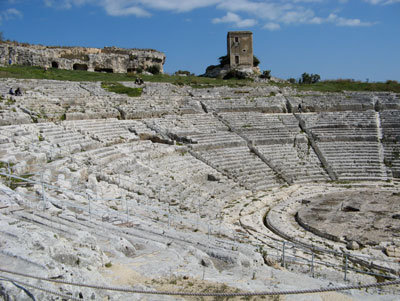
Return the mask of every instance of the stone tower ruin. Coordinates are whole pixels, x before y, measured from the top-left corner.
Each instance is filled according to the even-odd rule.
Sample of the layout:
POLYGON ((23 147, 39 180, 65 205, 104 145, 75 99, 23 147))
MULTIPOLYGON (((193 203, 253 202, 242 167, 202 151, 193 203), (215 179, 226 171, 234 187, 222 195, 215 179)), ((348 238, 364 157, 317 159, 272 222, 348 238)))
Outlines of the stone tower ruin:
POLYGON ((234 31, 232 32, 228 32, 227 39, 227 51, 230 63, 230 68, 239 68, 237 67, 252 68, 253 66, 253 41, 252 32, 248 31, 234 31))

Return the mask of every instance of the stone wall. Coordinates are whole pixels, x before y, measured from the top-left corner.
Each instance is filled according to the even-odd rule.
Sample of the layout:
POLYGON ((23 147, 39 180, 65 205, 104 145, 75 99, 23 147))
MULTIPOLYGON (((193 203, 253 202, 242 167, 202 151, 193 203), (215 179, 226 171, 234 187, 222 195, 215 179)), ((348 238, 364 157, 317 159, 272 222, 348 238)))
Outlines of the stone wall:
POLYGON ((150 67, 157 66, 162 74, 166 56, 164 53, 150 49, 125 49, 113 47, 109 47, 101 49, 95 48, 71 47, 51 47, 36 45, 25 46, 6 43, 0 43, 0 65, 7 65, 11 62, 13 64, 29 66, 35 66, 51 68, 51 67, 70 70, 81 70, 120 73, 133 72, 139 69, 146 70, 150 67))

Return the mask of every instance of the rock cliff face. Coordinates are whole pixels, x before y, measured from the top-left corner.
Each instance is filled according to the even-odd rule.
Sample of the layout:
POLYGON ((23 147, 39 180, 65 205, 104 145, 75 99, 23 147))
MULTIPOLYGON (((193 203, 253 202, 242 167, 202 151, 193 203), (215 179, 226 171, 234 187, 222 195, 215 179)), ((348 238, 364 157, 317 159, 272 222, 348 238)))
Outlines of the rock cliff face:
POLYGON ((166 57, 164 53, 150 49, 125 49, 113 47, 107 47, 102 49, 94 48, 72 47, 59 48, 36 45, 31 45, 27 46, 2 43, 0 46, 0 64, 4 65, 13 64, 29 66, 49 67, 71 70, 82 70, 102 72, 119 73, 134 72, 140 70, 144 71, 155 67, 159 69, 162 74, 163 66, 166 57))

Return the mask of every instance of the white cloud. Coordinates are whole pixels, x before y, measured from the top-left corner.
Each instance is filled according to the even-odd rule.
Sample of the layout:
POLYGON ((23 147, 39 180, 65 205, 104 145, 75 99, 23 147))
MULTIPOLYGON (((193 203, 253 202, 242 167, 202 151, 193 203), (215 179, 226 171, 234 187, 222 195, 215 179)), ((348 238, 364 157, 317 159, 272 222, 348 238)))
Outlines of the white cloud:
POLYGON ((138 6, 133 4, 132 2, 137 2, 135 1, 121 1, 109 0, 105 0, 101 2, 103 2, 103 6, 107 13, 108 14, 112 16, 123 16, 134 15, 138 17, 149 17, 152 15, 148 11, 138 6))
POLYGON ((337 16, 336 14, 330 14, 326 20, 328 22, 330 22, 335 24, 338 26, 361 27, 359 26, 371 26, 375 24, 376 23, 370 22, 362 22, 361 20, 357 19, 349 19, 337 16))
POLYGON ((280 25, 276 23, 270 22, 266 24, 263 27, 263 29, 266 29, 272 31, 278 30, 280 29, 280 25))
POLYGON ((364 0, 364 1, 369 3, 373 5, 389 5, 397 3, 400 3, 400 0, 364 0))
POLYGON ((135 2, 144 6, 155 9, 166 10, 180 12, 186 12, 191 11, 195 9, 206 7, 213 6, 219 3, 224 0, 137 0, 137 1, 133 0, 129 2, 135 2))
POLYGON ((92 0, 43 0, 46 6, 51 7, 53 7, 59 9, 69 9, 73 7, 71 6, 80 6, 84 4, 92 2, 92 3, 96 3, 96 1, 92 0))
POLYGON ((258 23, 257 22, 255 19, 243 19, 238 15, 234 13, 230 12, 228 12, 224 17, 220 18, 214 18, 212 21, 212 23, 216 24, 221 23, 233 23, 235 27, 242 28, 247 27, 251 27, 258 23))
POLYGON ((3 21, 5 21, 17 18, 22 18, 23 14, 21 12, 14 8, 9 8, 3 11, 0 11, 0 23, 1 25, 3 21))
MULTIPOLYGON (((374 22, 363 21, 357 18, 344 18, 337 15, 333 11, 328 17, 318 16, 313 9, 318 5, 324 5, 327 0, 266 0, 262 1, 258 0, 43 0, 47 6, 67 9, 73 6, 78 6, 86 4, 96 5, 102 7, 108 15, 115 16, 126 16, 133 15, 137 17, 150 17, 154 11, 158 10, 169 11, 180 13, 186 12, 205 7, 213 7, 226 12, 226 15, 212 20, 213 24, 226 23, 231 23, 235 26, 240 28, 251 27, 259 23, 267 24, 262 27, 271 30, 279 29, 282 24, 288 25, 297 24, 308 24, 317 25, 325 23, 331 23, 340 26, 372 26, 374 22), (247 15, 247 18, 242 18, 243 14, 247 15)), ((400 0, 363 0, 372 4, 389 4, 399 2, 400 0)), ((337 0, 343 4, 349 0, 337 0)))

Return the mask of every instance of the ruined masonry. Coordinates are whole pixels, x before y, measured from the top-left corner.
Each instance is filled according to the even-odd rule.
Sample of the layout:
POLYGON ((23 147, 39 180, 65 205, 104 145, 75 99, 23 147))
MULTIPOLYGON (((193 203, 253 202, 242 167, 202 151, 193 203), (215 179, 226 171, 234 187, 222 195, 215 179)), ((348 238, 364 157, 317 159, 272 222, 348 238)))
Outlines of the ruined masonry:
POLYGON ((96 48, 72 47, 56 47, 36 45, 31 45, 27 46, 19 44, 0 43, 0 64, 5 65, 14 64, 28 66, 36 66, 46 68, 56 68, 70 70, 79 70, 114 73, 120 73, 135 72, 141 70, 145 71, 152 67, 158 68, 162 74, 166 57, 164 53, 150 49, 127 49, 112 47, 106 47, 102 49, 96 48))

